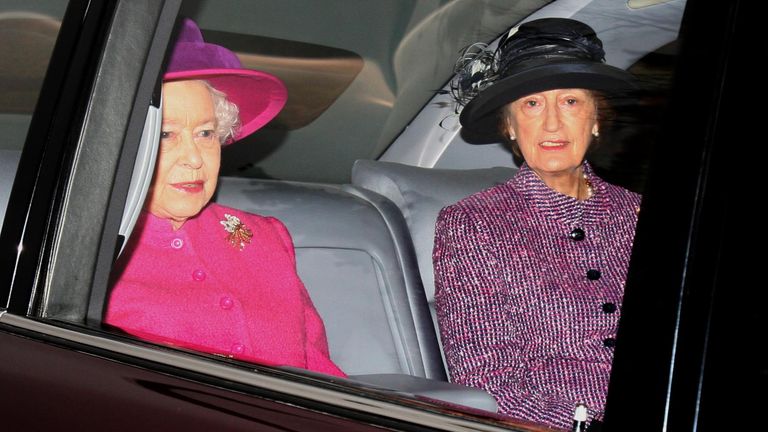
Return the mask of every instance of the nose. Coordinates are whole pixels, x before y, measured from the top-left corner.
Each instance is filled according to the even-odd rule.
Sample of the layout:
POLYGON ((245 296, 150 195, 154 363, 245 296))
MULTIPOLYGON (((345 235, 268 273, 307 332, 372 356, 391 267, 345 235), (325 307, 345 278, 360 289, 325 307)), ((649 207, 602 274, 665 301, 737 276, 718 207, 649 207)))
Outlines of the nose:
POLYGON ((550 102, 546 103, 545 112, 544 129, 549 132, 553 132, 557 131, 560 127, 560 112, 558 107, 556 103, 549 103, 550 102))
POLYGON ((185 132, 181 134, 181 150, 179 159, 179 163, 184 166, 189 168, 196 169, 202 167, 202 160, 201 153, 193 138, 192 134, 185 131, 185 132))

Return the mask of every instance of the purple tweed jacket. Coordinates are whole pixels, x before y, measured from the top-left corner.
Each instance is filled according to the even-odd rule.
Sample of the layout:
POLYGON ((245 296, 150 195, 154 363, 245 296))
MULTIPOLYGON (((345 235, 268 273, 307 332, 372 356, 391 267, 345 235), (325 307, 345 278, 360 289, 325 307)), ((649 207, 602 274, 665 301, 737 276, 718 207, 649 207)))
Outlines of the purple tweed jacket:
POLYGON ((600 180, 585 161, 584 170, 594 190, 591 199, 580 201, 551 190, 526 164, 506 183, 475 194, 443 209, 438 217, 433 255, 435 275, 437 316, 452 382, 485 389, 497 399, 500 413, 558 428, 570 428, 576 403, 587 403, 591 418, 601 418, 609 379, 622 298, 640 201, 640 195, 600 180))

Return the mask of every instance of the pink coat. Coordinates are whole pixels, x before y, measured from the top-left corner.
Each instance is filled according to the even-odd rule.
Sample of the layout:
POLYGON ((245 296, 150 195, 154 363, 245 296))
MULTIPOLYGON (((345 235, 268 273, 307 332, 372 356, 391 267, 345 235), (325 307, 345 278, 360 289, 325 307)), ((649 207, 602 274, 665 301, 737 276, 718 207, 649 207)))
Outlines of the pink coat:
POLYGON ((324 326, 306 290, 296 272, 292 240, 284 225, 275 218, 258 216, 210 203, 199 215, 186 221, 179 230, 174 231, 168 221, 145 212, 138 222, 132 238, 117 265, 105 322, 149 341, 177 346, 253 362, 297 367, 338 376, 346 376, 330 359, 324 326), (225 214, 236 216, 253 234, 251 241, 241 250, 227 242, 228 233, 221 222, 226 220, 225 214))

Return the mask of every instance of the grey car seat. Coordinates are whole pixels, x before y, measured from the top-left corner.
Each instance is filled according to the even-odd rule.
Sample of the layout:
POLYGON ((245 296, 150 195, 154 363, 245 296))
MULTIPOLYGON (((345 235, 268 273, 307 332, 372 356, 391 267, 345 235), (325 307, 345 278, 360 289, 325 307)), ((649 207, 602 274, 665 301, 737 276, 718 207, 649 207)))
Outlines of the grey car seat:
POLYGON ((352 171, 352 185, 382 195, 394 203, 402 214, 413 242, 421 280, 432 315, 434 318, 434 279, 432 263, 432 251, 436 218, 443 207, 454 203, 471 194, 505 182, 517 172, 517 168, 507 167, 498 167, 466 170, 425 168, 390 162, 383 162, 371 160, 357 160, 352 171))
POLYGON ((221 204, 263 215, 277 217, 286 225, 294 240, 298 272, 325 323, 332 358, 353 380, 370 385, 492 411, 496 411, 496 404, 492 397, 483 391, 448 383, 438 342, 419 275, 414 250, 404 219, 395 205, 382 196, 352 187, 222 177, 216 201, 221 204))

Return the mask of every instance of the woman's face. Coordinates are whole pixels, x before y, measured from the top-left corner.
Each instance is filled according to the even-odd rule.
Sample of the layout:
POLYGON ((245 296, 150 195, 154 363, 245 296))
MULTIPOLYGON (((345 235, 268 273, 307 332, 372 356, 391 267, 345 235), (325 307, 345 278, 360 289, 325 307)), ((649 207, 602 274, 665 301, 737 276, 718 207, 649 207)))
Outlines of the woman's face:
POLYGON ((163 83, 163 115, 160 148, 152 185, 149 192, 148 210, 157 217, 169 219, 176 230, 189 218, 198 214, 211 198, 216 188, 220 162, 220 142, 216 132, 216 121, 212 95, 204 83, 192 80, 163 83))
POLYGON ((596 102, 591 92, 583 89, 555 89, 525 96, 507 105, 504 109, 508 134, 515 139, 526 162, 538 175, 551 176, 571 173, 580 166, 591 141, 592 135, 598 133, 596 102))

